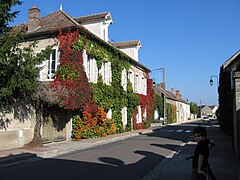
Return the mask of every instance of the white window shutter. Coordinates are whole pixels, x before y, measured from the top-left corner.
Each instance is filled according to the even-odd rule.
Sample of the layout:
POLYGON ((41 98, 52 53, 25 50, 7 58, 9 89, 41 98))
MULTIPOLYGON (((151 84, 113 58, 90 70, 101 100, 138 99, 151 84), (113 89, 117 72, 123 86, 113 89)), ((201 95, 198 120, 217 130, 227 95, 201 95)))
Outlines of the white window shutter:
POLYGON ((111 66, 111 62, 109 62, 109 84, 111 84, 112 80, 112 73, 111 66))
POLYGON ((93 82, 96 83, 97 83, 98 77, 98 70, 96 61, 94 58, 94 70, 93 68, 94 73, 94 77, 93 82))
POLYGON ((86 74, 88 74, 87 71, 88 73, 87 69, 88 71, 87 66, 88 62, 87 64, 88 60, 88 58, 86 52, 86 51, 84 48, 82 54, 83 58, 83 66, 85 70, 86 74))

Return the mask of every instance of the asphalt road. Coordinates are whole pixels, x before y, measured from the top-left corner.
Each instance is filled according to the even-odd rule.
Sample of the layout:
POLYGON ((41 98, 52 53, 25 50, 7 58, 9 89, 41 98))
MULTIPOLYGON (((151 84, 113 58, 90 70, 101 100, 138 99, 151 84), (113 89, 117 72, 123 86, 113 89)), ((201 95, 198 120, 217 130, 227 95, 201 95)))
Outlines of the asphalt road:
POLYGON ((166 157, 171 158, 173 154, 179 150, 181 146, 185 144, 186 140, 190 138, 192 131, 196 124, 185 124, 179 125, 168 126, 157 129, 152 133, 139 135, 139 136, 116 142, 91 148, 60 156, 54 158, 44 159, 14 166, 9 167, 5 167, 0 170, 0 180, 20 180, 55 180, 85 179, 92 180, 98 179, 125 180, 138 180, 143 177, 166 157))

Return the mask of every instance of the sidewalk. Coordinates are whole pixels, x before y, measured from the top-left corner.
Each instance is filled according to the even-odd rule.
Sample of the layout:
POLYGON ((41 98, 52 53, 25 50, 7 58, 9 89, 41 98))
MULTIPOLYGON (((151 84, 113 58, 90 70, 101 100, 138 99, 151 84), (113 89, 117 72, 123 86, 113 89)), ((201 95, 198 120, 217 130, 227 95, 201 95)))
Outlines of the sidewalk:
MULTIPOLYGON (((219 125, 211 125, 207 129, 208 134, 208 138, 213 139, 216 143, 215 147, 211 150, 209 160, 210 165, 213 172, 217 180, 240 180, 240 171, 239 160, 236 159, 233 151, 231 137, 226 134, 220 130, 219 125)), ((169 179, 173 180, 177 179, 178 180, 191 180, 191 163, 192 165, 191 159, 187 161, 184 159, 192 155, 195 149, 196 144, 189 139, 187 144, 172 158, 166 158, 143 178, 143 180, 169 180, 169 179)))

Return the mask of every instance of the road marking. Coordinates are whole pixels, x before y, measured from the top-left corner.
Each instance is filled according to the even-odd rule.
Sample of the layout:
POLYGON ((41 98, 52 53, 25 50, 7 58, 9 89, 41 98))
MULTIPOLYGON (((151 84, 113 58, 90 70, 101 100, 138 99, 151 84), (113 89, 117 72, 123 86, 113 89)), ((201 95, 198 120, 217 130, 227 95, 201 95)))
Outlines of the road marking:
POLYGON ((193 131, 191 130, 186 130, 185 132, 189 133, 193 131))
POLYGON ((182 132, 184 130, 178 130, 175 132, 182 132))

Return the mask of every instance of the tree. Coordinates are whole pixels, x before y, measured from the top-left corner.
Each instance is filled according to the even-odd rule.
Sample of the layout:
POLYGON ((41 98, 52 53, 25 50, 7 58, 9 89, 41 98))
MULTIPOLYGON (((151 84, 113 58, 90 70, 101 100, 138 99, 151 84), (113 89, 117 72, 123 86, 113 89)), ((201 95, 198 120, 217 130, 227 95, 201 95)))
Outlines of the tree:
POLYGON ((30 43, 28 47, 22 48, 21 43, 23 40, 25 32, 24 31, 24 27, 20 26, 15 29, 8 27, 8 22, 12 21, 17 16, 18 11, 11 12, 11 7, 16 5, 20 5, 23 3, 18 0, 1 0, 0 9, 0 23, 1 27, 0 38, 0 100, 0 107, 2 112, 6 110, 9 106, 16 102, 24 100, 32 104, 36 109, 36 125, 34 133, 33 143, 31 144, 37 145, 41 144, 40 130, 41 124, 41 116, 44 99, 42 97, 38 92, 39 88, 39 83, 38 79, 40 70, 40 64, 49 57, 51 51, 51 47, 48 47, 44 50, 39 53, 34 53, 34 49, 37 45, 37 42, 30 43))
POLYGON ((20 11, 15 11, 11 12, 11 8, 16 5, 21 5, 22 3, 22 1, 18 0, 1 0, 0 7, 0 35, 1 35, 9 29, 8 24, 9 22, 13 22, 14 19, 19 12, 20 11))
POLYGON ((193 114, 198 114, 199 110, 199 108, 196 103, 191 102, 190 105, 190 112, 193 114))

